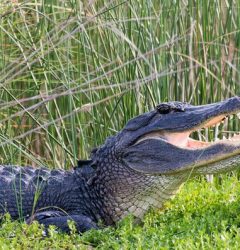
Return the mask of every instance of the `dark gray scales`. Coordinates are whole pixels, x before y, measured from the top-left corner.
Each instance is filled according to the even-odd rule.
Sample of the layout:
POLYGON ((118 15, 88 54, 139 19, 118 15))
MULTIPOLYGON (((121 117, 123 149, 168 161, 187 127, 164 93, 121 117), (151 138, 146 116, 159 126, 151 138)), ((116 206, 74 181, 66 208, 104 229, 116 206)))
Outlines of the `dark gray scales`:
POLYGON ((157 106, 154 110, 130 120, 122 130, 114 136, 108 138, 103 145, 93 151, 90 160, 79 160, 78 166, 69 171, 40 168, 9 166, 0 166, 0 214, 9 213, 13 219, 22 219, 30 223, 35 219, 46 226, 54 225, 63 231, 69 232, 68 220, 74 221, 79 232, 83 232, 92 228, 98 228, 98 225, 113 225, 130 213, 140 220, 150 208, 162 208, 165 201, 173 197, 180 187, 191 175, 219 173, 232 170, 240 164, 240 140, 238 136, 234 136, 232 140, 221 140, 215 143, 206 143, 191 139, 189 135, 197 129, 214 125, 222 121, 226 116, 240 112, 240 98, 235 97, 222 102, 200 106, 194 106, 184 103, 177 102, 163 103, 157 106))

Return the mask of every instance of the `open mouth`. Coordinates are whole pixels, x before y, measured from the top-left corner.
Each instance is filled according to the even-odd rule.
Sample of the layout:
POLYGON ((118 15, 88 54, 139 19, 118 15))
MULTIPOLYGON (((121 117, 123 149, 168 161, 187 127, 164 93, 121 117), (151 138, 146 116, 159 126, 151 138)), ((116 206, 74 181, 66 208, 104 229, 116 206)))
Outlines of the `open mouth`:
POLYGON ((198 140, 191 138, 191 135, 195 132, 204 129, 208 128, 206 129, 214 130, 218 127, 225 122, 229 115, 221 115, 214 117, 200 124, 192 129, 180 132, 155 131, 147 134, 143 136, 138 140, 136 144, 140 142, 148 139, 163 140, 171 144, 180 148, 189 149, 198 149, 206 147, 208 147, 214 144, 221 143, 233 144, 240 143, 240 136, 238 132, 234 133, 231 133, 231 137, 227 139, 223 137, 223 139, 218 138, 220 137, 215 137, 213 141, 210 142, 198 140))

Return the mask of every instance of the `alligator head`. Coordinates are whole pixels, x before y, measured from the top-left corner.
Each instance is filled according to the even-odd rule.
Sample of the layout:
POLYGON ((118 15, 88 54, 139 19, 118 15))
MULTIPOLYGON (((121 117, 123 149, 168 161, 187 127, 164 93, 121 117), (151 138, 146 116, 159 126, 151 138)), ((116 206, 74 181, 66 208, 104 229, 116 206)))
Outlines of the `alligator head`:
POLYGON ((150 207, 162 208, 163 202, 173 196, 184 181, 185 181, 191 176, 199 174, 213 174, 231 170, 237 167, 240 162, 240 136, 236 135, 229 139, 224 139, 213 142, 204 142, 196 140, 190 138, 191 133, 199 129, 212 127, 220 123, 229 115, 240 113, 240 97, 235 97, 224 101, 208 105, 196 106, 190 105, 186 103, 177 102, 163 103, 157 106, 154 110, 139 116, 129 121, 124 128, 115 136, 107 139, 104 145, 93 154, 93 158, 98 162, 98 177, 96 177, 96 183, 100 188, 106 190, 103 198, 106 209, 110 216, 109 220, 116 221, 129 213, 131 213, 138 217, 142 217, 144 213, 150 207))

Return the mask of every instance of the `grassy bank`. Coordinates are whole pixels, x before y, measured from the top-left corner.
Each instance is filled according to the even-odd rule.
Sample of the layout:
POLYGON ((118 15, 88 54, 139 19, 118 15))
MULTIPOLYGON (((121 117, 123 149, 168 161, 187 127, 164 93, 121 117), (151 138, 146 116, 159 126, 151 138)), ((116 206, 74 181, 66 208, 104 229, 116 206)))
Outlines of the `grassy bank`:
POLYGON ((29 226, 15 222, 11 222, 7 219, 0 231, 0 246, 4 249, 109 249, 185 249, 239 249, 240 245, 240 232, 239 228, 240 220, 239 212, 240 192, 240 184, 236 175, 230 176, 222 176, 221 179, 216 178, 213 184, 209 183, 204 180, 199 180, 189 181, 173 201, 166 204, 166 209, 161 212, 152 211, 147 214, 141 225, 135 225, 130 217, 123 221, 115 228, 111 227, 96 231, 89 231, 81 236, 73 232, 69 235, 56 233, 53 227, 50 231, 49 237, 43 237, 43 230, 35 223, 29 226))
MULTIPOLYGON (((240 3, 236 0, 207 1, 177 0, 136 0, 88 1, 72 0, 68 1, 52 0, 44 0, 22 1, 0 1, 0 164, 8 164, 42 166, 67 169, 76 164, 76 159, 88 157, 91 149, 103 143, 106 137, 114 134, 121 129, 129 118, 152 108, 160 102, 174 100, 189 102, 196 105, 222 100, 228 97, 240 94, 239 79, 240 18, 239 11, 240 3)), ((166 248, 178 246, 184 248, 189 241, 189 246, 220 247, 224 244, 229 247, 239 244, 239 239, 237 202, 228 203, 228 192, 237 197, 239 184, 236 177, 223 176, 221 186, 218 177, 212 185, 198 180, 188 183, 181 194, 168 208, 164 214, 154 213, 147 215, 144 226, 131 226, 131 222, 127 221, 118 228, 88 233, 81 237, 76 235, 62 237, 53 233, 53 238, 41 240, 42 246, 49 247, 55 244, 84 244, 84 242, 108 248, 122 245, 143 248, 157 248, 157 243, 166 248), (193 205, 190 198, 190 192, 194 199, 199 199, 193 205), (229 184, 233 189, 227 191, 229 184)), ((29 228, 25 226, 7 221, 1 231, 1 241, 7 237, 7 242, 29 244, 25 241, 34 230, 32 241, 41 236, 35 225, 29 228), (10 232, 15 230, 15 234, 11 236, 10 232), (23 234, 19 232, 24 227, 23 234)), ((219 131, 219 137, 229 136, 231 131, 239 131, 238 120, 231 119, 219 131)), ((213 140, 216 132, 204 130, 194 135, 204 140, 213 140)))

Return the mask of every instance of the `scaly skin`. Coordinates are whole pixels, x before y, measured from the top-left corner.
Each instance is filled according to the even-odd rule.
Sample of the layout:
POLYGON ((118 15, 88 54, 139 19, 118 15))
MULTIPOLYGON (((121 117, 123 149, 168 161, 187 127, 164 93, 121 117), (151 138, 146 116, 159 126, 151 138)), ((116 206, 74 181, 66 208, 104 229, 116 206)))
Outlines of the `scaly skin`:
POLYGON ((83 232, 91 228, 97 228, 97 222, 101 221, 106 225, 111 225, 126 216, 129 212, 140 218, 150 207, 161 208, 165 200, 167 200, 175 194, 184 179, 175 177, 169 178, 150 176, 135 172, 132 170, 127 171, 119 166, 115 167, 111 166, 112 174, 106 174, 107 169, 103 166, 102 171, 98 172, 97 178, 93 169, 91 174, 86 174, 82 169, 76 168, 72 171, 50 170, 45 168, 35 169, 28 167, 4 166, 0 166, 0 215, 8 211, 13 219, 18 219, 25 218, 29 222, 36 220, 46 225, 55 224, 64 231, 68 231, 67 220, 72 220, 75 215, 81 218, 74 218, 78 231, 83 232), (66 217, 57 224, 53 221, 57 218, 66 217), (159 190, 161 186, 165 188, 159 190))
POLYGON ((52 224, 50 218, 55 217, 65 217, 65 219, 61 220, 57 225, 65 231, 69 231, 66 222, 75 216, 83 216, 79 219, 84 222, 81 222, 78 227, 78 231, 84 231, 97 225, 92 221, 96 221, 98 217, 95 216, 94 202, 92 205, 91 200, 97 199, 94 193, 90 193, 85 181, 83 180, 84 176, 76 171, 72 171, 50 170, 45 168, 35 169, 28 167, 4 166, 0 166, 0 213, 10 212, 12 219, 17 219, 26 218, 29 222, 34 219, 37 219, 47 225, 52 224), (86 218, 83 217, 87 214, 86 218))
POLYGON ((219 103, 195 107, 185 103, 174 102, 161 104, 154 110, 139 116, 129 121, 123 130, 114 136, 107 139, 105 143, 91 154, 91 160, 79 161, 79 166, 70 171, 41 169, 35 169, 30 167, 0 166, 0 215, 9 212, 13 219, 24 219, 30 224, 34 219, 47 226, 54 225, 63 231, 69 232, 68 220, 73 220, 79 233, 94 228, 98 228, 98 223, 111 226, 129 214, 141 219, 149 208, 162 208, 165 201, 173 197, 183 183, 192 175, 219 173, 232 170, 240 164, 240 138, 234 137, 233 141, 223 140, 213 144, 203 143, 189 139, 188 135, 193 131, 199 128, 214 125, 228 115, 240 112, 240 98, 236 97, 219 103))

